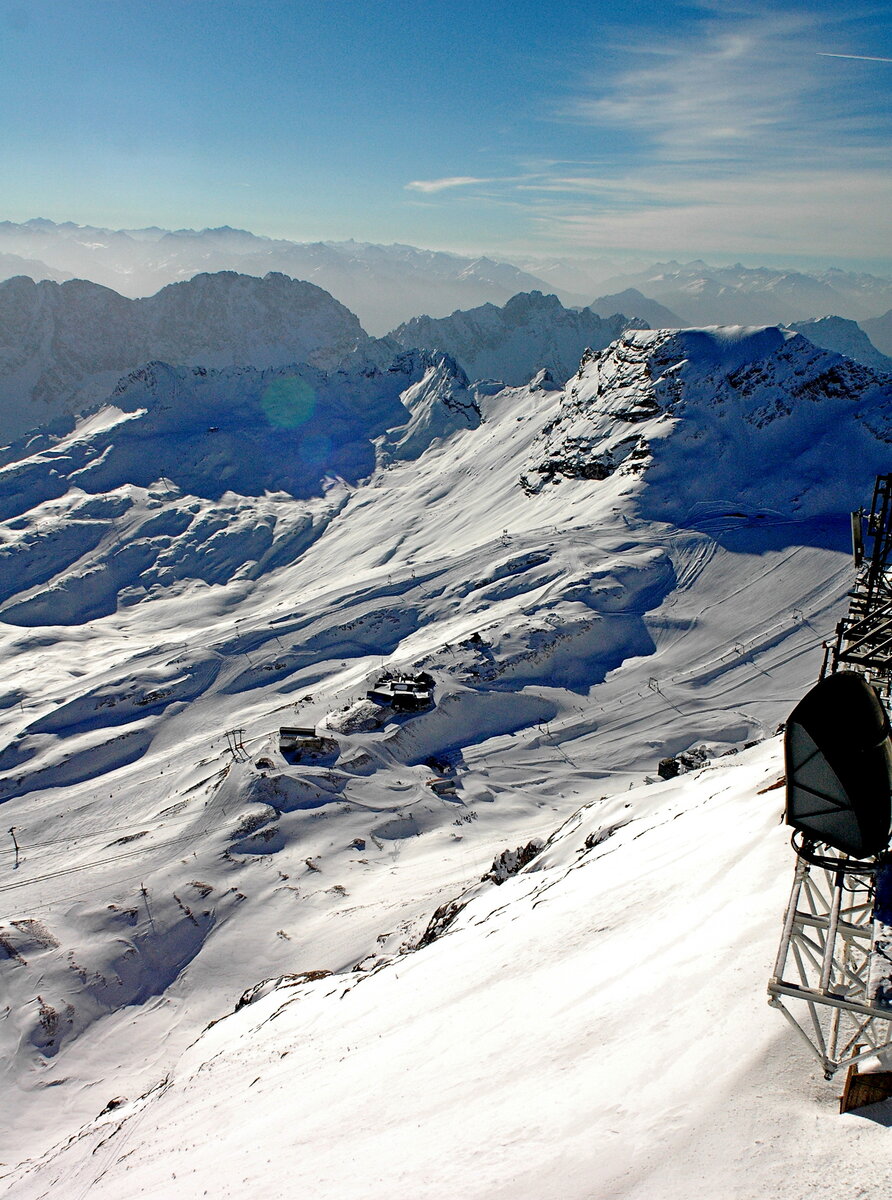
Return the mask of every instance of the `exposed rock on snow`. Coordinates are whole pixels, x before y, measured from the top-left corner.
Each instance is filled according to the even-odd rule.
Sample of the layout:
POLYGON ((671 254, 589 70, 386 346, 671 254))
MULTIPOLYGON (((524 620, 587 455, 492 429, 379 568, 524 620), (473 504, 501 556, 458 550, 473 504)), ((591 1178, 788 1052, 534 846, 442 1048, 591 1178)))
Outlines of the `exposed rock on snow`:
POLYGON ((840 483, 862 468, 868 476, 887 467, 892 430, 892 380, 846 358, 818 349, 799 335, 766 329, 631 332, 584 364, 564 395, 558 416, 543 429, 523 477, 524 489, 533 494, 561 478, 604 480, 615 474, 627 477, 646 469, 645 512, 683 524, 706 513, 711 504, 722 503, 749 511, 760 508, 801 515, 837 511, 842 501, 840 483))
POLYGON ((528 865, 541 851, 546 843, 540 838, 535 838, 523 846, 519 846, 515 849, 506 849, 496 856, 490 869, 483 877, 483 881, 490 881, 499 885, 528 865))
POLYGON ((120 375, 150 360, 161 360, 179 365, 276 367, 301 362, 326 370, 335 369, 352 356, 378 361, 386 356, 366 334, 355 316, 320 287, 272 273, 261 279, 229 272, 196 275, 191 281, 170 285, 151 297, 133 301, 95 283, 77 279, 62 284, 19 277, 0 283, 0 439, 7 439, 63 414, 88 408, 108 392, 120 375))
POLYGON ((617 312, 604 320, 588 309, 576 310, 564 308, 556 296, 534 291, 515 295, 501 308, 489 303, 473 310, 453 312, 449 317, 436 320, 426 316, 416 317, 392 331, 389 337, 402 346, 444 350, 460 364, 470 379, 498 379, 509 385, 524 384, 543 368, 553 378, 562 382, 574 372, 586 347, 598 350, 609 344, 626 328, 647 328, 645 321, 628 319, 617 312))
POLYGON ((790 323, 789 328, 799 332, 815 345, 849 357, 882 373, 892 373, 892 359, 876 349, 862 328, 854 321, 835 316, 828 316, 817 319, 790 323))

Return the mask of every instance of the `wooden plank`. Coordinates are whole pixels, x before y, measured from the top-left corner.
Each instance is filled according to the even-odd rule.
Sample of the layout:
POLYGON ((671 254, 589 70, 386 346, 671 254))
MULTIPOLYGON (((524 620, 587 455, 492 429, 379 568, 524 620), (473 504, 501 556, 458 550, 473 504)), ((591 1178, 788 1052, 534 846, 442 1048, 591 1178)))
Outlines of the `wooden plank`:
POLYGON ((854 1063, 849 1068, 840 1102, 840 1114, 852 1111, 868 1105, 886 1100, 892 1095, 892 1071, 859 1073, 858 1064, 854 1063))

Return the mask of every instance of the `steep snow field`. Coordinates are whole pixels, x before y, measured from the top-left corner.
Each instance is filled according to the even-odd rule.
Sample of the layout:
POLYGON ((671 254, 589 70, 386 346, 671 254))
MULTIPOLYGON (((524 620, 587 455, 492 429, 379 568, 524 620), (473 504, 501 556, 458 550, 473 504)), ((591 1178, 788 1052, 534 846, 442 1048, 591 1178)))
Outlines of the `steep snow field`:
POLYGON ((860 1118, 832 1118, 834 1095, 763 1000, 793 860, 782 827, 776 743, 719 757, 772 734, 811 681, 851 580, 847 511, 868 499, 875 472, 888 469, 888 382, 779 330, 633 331, 585 363, 563 391, 541 380, 492 395, 473 392, 448 359, 412 358, 404 378, 356 380, 350 407, 356 473, 339 477, 320 435, 338 395, 320 385, 305 411, 307 372, 197 374, 154 367, 64 438, 15 447, 0 475, 3 496, 27 495, 1 525, 4 557, 28 564, 27 587, 11 566, 0 619, 7 674, 0 797, 22 852, 16 868, 10 839, 0 875, 4 1140, 7 1195, 110 1195, 293 1194, 302 1183, 316 1194, 592 1196, 837 1195, 882 1128, 860 1118), (217 395, 249 440, 236 486, 206 486, 221 463, 203 408, 217 395), (435 706, 410 716, 365 700, 384 669, 429 672, 435 706), (499 851, 552 837, 544 852, 503 885, 479 882, 499 851), (334 974, 268 992, 198 1037, 259 980, 312 970, 334 974), (696 746, 712 764, 669 783, 654 782, 659 759, 696 746), (474 896, 441 938, 414 952, 434 911, 474 887, 474 896), (278 752, 279 726, 313 726, 324 737, 297 763, 278 752), (263 401, 270 379, 291 379, 288 405, 263 401), (189 456, 167 435, 195 413, 189 456), (376 439, 369 478, 362 480, 362 437, 376 439), (114 1098, 128 1098, 57 1150, 114 1098), (226 733, 236 729, 248 753, 228 753, 226 733), (65 599, 102 593, 98 608, 65 599))
POLYGON ((622 1197, 668 1200, 727 1195, 744 1200, 792 1200, 885 1194, 892 1180, 886 1147, 892 1102, 839 1118, 831 1085, 814 1082, 786 1028, 764 1004, 765 972, 775 947, 791 856, 780 815, 778 743, 772 742, 730 767, 707 767, 692 776, 623 793, 571 815, 532 864, 500 886, 479 886, 442 937, 423 949, 360 974, 284 980, 206 1031, 153 1091, 98 1118, 44 1167, 21 1177, 10 1195, 223 1197, 312 1195, 331 1200, 343 1197, 622 1197))

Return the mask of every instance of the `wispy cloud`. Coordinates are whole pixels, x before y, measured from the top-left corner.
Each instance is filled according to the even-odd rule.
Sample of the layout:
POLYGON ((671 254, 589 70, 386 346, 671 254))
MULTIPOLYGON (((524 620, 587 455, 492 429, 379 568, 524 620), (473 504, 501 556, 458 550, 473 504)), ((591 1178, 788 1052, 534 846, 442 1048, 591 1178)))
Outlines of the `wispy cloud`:
MULTIPOLYGON (((633 43, 624 48, 629 65, 607 80, 594 77, 567 107, 567 115, 598 128, 624 129, 641 155, 672 163, 791 162, 818 158, 847 135, 846 150, 851 148, 849 121, 855 98, 830 88, 819 61, 818 39, 826 41, 826 34, 814 15, 800 11, 773 11, 760 7, 755 11, 725 15, 713 10, 701 15, 699 25, 677 41, 633 43)), ((876 123, 872 120, 862 122, 859 143, 868 139, 876 123)))
POLYGON ((417 180, 411 181, 405 185, 407 190, 413 190, 428 194, 455 188, 476 185, 487 184, 494 181, 490 179, 468 176, 454 176, 430 180, 417 180))
POLYGON ((652 253, 826 254, 828 258, 886 258, 892 241, 892 176, 887 152, 892 129, 886 72, 862 70, 857 77, 871 83, 851 88, 831 59, 886 63, 886 58, 857 53, 868 35, 846 9, 828 17, 795 4, 779 11, 763 0, 738 4, 724 0, 695 0, 694 16, 675 38, 654 39, 651 31, 624 33, 601 47, 597 70, 582 76, 553 113, 559 130, 575 133, 555 143, 574 150, 565 157, 531 159, 481 179, 469 176, 410 183, 408 188, 431 193, 461 186, 463 205, 509 204, 525 213, 539 245, 570 252, 615 248, 652 253))
POLYGON ((607 246, 661 254, 764 254, 766 261, 777 255, 816 254, 844 258, 886 257, 892 241, 892 206, 888 204, 890 185, 888 172, 870 169, 840 173, 831 168, 779 175, 771 170, 721 179, 655 178, 647 171, 612 180, 591 181, 592 200, 583 195, 556 200, 551 194, 532 199, 531 208, 541 238, 576 250, 607 246))

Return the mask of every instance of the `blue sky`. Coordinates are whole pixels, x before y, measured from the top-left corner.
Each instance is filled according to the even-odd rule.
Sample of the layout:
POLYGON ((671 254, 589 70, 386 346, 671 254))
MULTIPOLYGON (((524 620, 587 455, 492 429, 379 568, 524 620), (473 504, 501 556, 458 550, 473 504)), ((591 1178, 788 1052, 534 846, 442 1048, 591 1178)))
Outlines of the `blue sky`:
POLYGON ((298 240, 349 238, 420 245, 495 255, 702 256, 712 261, 861 263, 889 269, 892 258, 892 7, 888 4, 649 3, 504 0, 289 0, 0 0, 0 137, 4 177, 0 218, 22 220, 35 215, 114 227, 231 225, 298 240))

